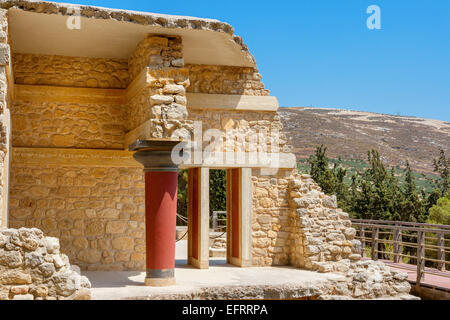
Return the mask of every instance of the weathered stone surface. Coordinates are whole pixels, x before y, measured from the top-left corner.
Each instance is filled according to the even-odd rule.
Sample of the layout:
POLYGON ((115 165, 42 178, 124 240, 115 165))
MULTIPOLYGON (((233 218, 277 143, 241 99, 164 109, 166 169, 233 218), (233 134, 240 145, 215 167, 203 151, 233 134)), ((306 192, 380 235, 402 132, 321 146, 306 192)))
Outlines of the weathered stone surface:
POLYGON ((19 270, 9 270, 2 272, 0 275, 0 283, 2 283, 6 285, 13 285, 30 284, 32 280, 31 279, 31 275, 19 270))
POLYGON ((10 46, 6 44, 0 43, 0 65, 6 66, 7 65, 10 63, 10 46))
POLYGON ((362 247, 360 241, 354 239, 356 235, 356 230, 351 225, 348 214, 336 208, 335 198, 324 195, 318 186, 313 182, 309 176, 305 176, 294 173, 289 184, 290 188, 289 192, 291 209, 291 215, 293 219, 291 236, 293 240, 291 248, 291 262, 296 266, 321 272, 337 272, 346 275, 345 281, 336 286, 323 297, 334 298, 343 296, 347 298, 360 299, 370 299, 391 297, 400 298, 404 293, 409 297, 410 284, 406 281, 407 275, 390 272, 389 268, 380 261, 361 260, 362 247))
POLYGON ((30 294, 25 294, 23 295, 15 295, 13 299, 14 300, 34 300, 34 296, 30 294))
POLYGON ((39 269, 41 273, 44 277, 49 277, 55 273, 55 267, 53 263, 44 263, 39 266, 39 269))
MULTIPOLYGON (((44 85, 69 87, 98 88, 110 88, 123 89, 127 87, 130 82, 130 78, 128 72, 128 63, 127 59, 112 59, 96 58, 74 57, 51 55, 39 55, 15 53, 13 61, 15 80, 17 84, 36 85, 44 85)), ((0 47, 0 64, 1 62, 1 49, 0 47)))
POLYGON ((150 97, 150 101, 151 103, 156 105, 157 104, 169 104, 173 102, 174 100, 173 96, 165 95, 154 95, 150 97))
POLYGON ((91 300, 91 294, 90 290, 89 290, 85 288, 81 288, 81 289, 77 291, 73 299, 74 300, 91 300))
POLYGON ((337 208, 337 201, 336 196, 327 196, 322 199, 322 201, 324 206, 329 208, 333 208, 333 209, 337 208))
POLYGON ((72 269, 66 256, 59 253, 59 241, 57 238, 45 237, 41 230, 21 228, 22 229, 6 229, 0 230, 0 234, 5 241, 5 248, 0 249, 0 300, 6 300, 10 299, 19 300, 30 300, 46 298, 51 299, 57 299, 61 297, 68 297, 73 294, 77 297, 81 297, 85 299, 90 297, 89 292, 90 284, 86 277, 82 277, 72 269), (79 290, 84 287, 83 291, 79 290))
POLYGON ((132 238, 128 237, 120 237, 112 240, 112 244, 113 248, 118 250, 125 251, 131 250, 134 246, 134 242, 132 238))
POLYGON ((180 85, 165 85, 163 89, 163 93, 168 94, 182 94, 186 91, 185 90, 184 86, 180 85))
POLYGON ((4 265, 10 268, 16 268, 22 265, 23 263, 23 259, 21 253, 18 251, 6 251, 2 249, 0 249, 0 265, 4 265))
POLYGON ((44 241, 47 252, 51 254, 55 253, 55 254, 59 253, 60 246, 59 241, 57 238, 51 237, 46 237, 44 241))
POLYGON ((396 280, 403 281, 407 279, 408 278, 408 274, 404 272, 393 271, 391 272, 392 274, 394 279, 396 280))
POLYGON ((40 285, 38 285, 32 286, 30 290, 29 290, 32 295, 37 298, 38 297, 42 297, 42 298, 47 296, 48 294, 48 287, 42 284, 40 285))
POLYGON ((101 253, 99 250, 95 249, 86 249, 81 251, 80 251, 77 257, 78 257, 78 259, 84 262, 89 264, 93 264, 98 263, 101 259, 101 253))
POLYGON ((259 96, 269 96, 269 91, 265 89, 265 88, 257 69, 249 67, 214 66, 207 65, 185 65, 189 70, 189 76, 191 85, 187 88, 187 92, 197 93, 220 94, 235 94, 259 96))
MULTIPOLYGON (((116 249, 112 247, 111 241, 118 237, 131 237, 135 241, 127 247, 129 255, 135 252, 134 244, 145 245, 144 204, 144 178, 141 168, 97 167, 70 166, 56 169, 44 163, 38 166, 24 167, 14 160, 11 175, 12 188, 10 194, 10 210, 20 209, 21 203, 28 203, 31 216, 23 218, 10 217, 10 226, 21 227, 27 225, 39 225, 46 235, 63 238, 58 249, 59 242, 55 239, 46 240, 48 244, 48 254, 55 252, 65 252, 69 257, 71 262, 78 265, 85 270, 89 267, 99 270, 110 270, 114 268, 124 270, 143 270, 145 266, 145 258, 139 254, 140 260, 131 265, 126 261, 115 261, 115 255, 116 249), (46 197, 25 195, 22 188, 28 188, 31 183, 40 188, 44 187, 55 188, 57 192, 49 192, 46 197), (31 169, 34 176, 33 180, 29 180, 31 169), (51 175, 55 180, 46 179, 51 175), (33 212, 40 213, 34 216, 33 212), (82 250, 92 250, 87 252, 82 250)), ((34 251, 25 251, 24 255, 25 265, 35 268, 42 263, 42 256, 34 251)), ((48 261, 53 263, 56 269, 60 268, 61 262, 58 257, 63 257, 56 254, 56 260, 48 261)), ((0 232, 3 245, 0 250, 5 250, 6 241, 0 232)), ((41 248, 47 250, 46 245, 41 248)), ((22 241, 18 235, 17 240, 22 241)))

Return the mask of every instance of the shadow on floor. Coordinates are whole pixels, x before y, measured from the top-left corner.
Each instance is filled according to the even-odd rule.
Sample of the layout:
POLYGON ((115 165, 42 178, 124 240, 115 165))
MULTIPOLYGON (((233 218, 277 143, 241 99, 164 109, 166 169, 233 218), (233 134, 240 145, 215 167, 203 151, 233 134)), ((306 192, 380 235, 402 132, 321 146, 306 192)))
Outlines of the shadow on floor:
MULTIPOLYGON (((106 272, 86 271, 81 274, 87 276, 93 287, 98 288, 121 288, 129 286, 144 286, 143 282, 145 277, 145 271, 127 271, 113 272, 115 271, 106 272)), ((235 268, 240 268, 230 264, 227 264, 226 259, 210 259, 210 266, 218 267, 235 268)), ((176 269, 197 269, 192 266, 187 264, 187 259, 177 259, 175 262, 176 269)))
MULTIPOLYGON (((209 264, 212 267, 219 267, 236 268, 240 268, 238 267, 227 263, 226 259, 225 258, 223 259, 210 259, 209 264)), ((197 269, 192 266, 188 264, 186 259, 177 259, 175 263, 176 268, 179 269, 197 269)))
POLYGON ((109 272, 82 272, 82 275, 87 276, 93 287, 98 288, 104 288, 134 286, 143 286, 143 272, 135 271, 123 271, 117 272, 111 271, 109 272), (130 279, 133 277, 135 279, 130 279))

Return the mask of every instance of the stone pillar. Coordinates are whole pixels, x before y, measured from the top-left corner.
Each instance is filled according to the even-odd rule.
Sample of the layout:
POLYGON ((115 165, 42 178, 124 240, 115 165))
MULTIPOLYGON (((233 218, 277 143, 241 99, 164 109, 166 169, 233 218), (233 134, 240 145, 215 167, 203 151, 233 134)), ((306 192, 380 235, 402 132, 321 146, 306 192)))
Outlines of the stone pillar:
POLYGON ((180 142, 176 141, 166 141, 138 140, 129 147, 130 151, 136 151, 134 158, 139 162, 144 165, 145 179, 145 200, 146 214, 145 218, 146 230, 146 276, 145 285, 150 286, 169 286, 175 284, 175 274, 174 276, 175 262, 176 222, 177 204, 178 165, 172 162, 171 153, 174 146, 180 142))
POLYGON ((188 172, 188 242, 188 264, 200 269, 209 269, 209 168, 191 168, 188 172))
POLYGON ((252 223, 251 219, 252 209, 252 191, 251 168, 227 169, 227 258, 227 262, 234 265, 242 267, 248 267, 252 265, 252 223))
POLYGON ((165 36, 147 35, 139 44, 129 60, 129 68, 130 76, 134 79, 127 90, 127 96, 129 100, 128 107, 127 141, 131 143, 137 139, 169 139, 188 138, 193 129, 192 121, 187 120, 187 110, 186 89, 189 85, 189 74, 188 69, 184 67, 184 63, 182 51, 182 38, 178 36, 165 36))

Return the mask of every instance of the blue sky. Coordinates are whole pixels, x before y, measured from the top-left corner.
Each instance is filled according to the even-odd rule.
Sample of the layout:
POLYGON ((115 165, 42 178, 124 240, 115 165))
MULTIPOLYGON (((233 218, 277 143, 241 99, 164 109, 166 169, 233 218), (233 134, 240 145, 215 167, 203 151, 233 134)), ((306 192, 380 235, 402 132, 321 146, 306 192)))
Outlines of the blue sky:
POLYGON ((409 115, 450 121, 450 0, 348 0, 344 1, 328 0, 266 1, 215 1, 211 0, 191 1, 180 0, 162 1, 131 1, 99 0, 89 1, 77 0, 65 2, 142 11, 213 18, 230 23, 235 29, 236 34, 242 36, 256 59, 266 87, 279 99, 281 106, 300 106, 331 107, 403 115, 409 115), (381 10, 381 30, 369 30, 366 26, 367 15, 366 10, 369 5, 378 5, 381 10))

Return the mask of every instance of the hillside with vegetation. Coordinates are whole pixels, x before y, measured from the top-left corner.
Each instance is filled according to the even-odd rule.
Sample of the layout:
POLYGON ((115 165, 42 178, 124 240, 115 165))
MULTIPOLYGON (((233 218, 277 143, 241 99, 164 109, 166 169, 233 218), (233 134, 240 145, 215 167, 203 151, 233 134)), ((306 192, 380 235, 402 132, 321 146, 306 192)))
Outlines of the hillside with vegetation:
POLYGON ((307 159, 314 153, 317 146, 324 145, 327 149, 328 157, 332 159, 342 158, 347 167, 361 168, 367 159, 367 152, 373 149, 378 150, 382 161, 389 167, 405 168, 407 160, 414 172, 424 173, 427 177, 417 176, 419 185, 427 187, 426 178, 435 175, 432 160, 439 156, 439 150, 443 149, 448 155, 450 151, 450 123, 443 121, 391 115, 334 109, 302 108, 280 108, 279 112, 287 138, 293 147, 298 159, 307 159))

